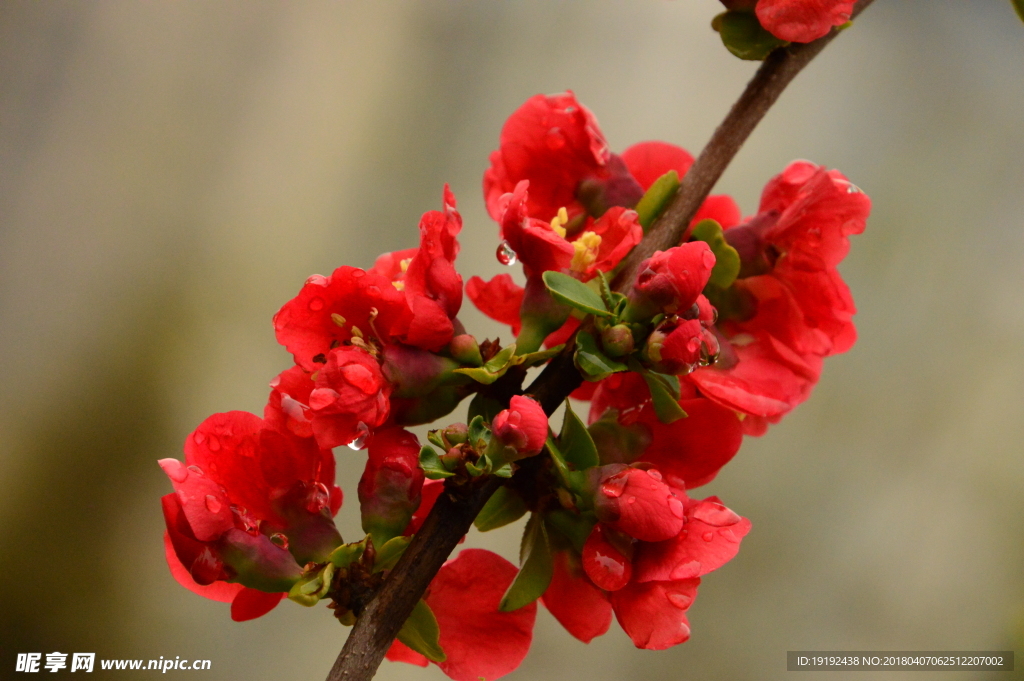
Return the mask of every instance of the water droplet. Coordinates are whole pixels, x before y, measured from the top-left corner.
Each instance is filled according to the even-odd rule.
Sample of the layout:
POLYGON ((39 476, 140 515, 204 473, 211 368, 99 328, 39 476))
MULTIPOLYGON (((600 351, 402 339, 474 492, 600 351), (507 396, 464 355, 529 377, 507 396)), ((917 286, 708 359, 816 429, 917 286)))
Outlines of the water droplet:
POLYGON ((259 527, 260 521, 255 519, 248 513, 247 509, 232 505, 230 509, 243 530, 249 534, 255 536, 259 534, 259 527))
POLYGON ((308 306, 311 311, 318 311, 324 308, 325 303, 323 299, 319 297, 315 297, 309 301, 308 306))
POLYGON ((672 580, 691 579, 700 576, 701 566, 700 561, 692 560, 680 564, 674 567, 669 576, 672 580))
POLYGON ((189 473, 188 469, 180 465, 172 465, 167 468, 166 472, 172 481, 178 483, 183 483, 188 477, 189 473))
POLYGON ((555 127, 550 129, 545 136, 545 143, 550 150, 555 151, 560 149, 565 146, 566 141, 564 136, 559 128, 555 127))
POLYGON ((212 550, 208 547, 204 547, 199 555, 192 564, 190 571, 191 576, 196 583, 202 585, 208 585, 214 582, 222 575, 223 567, 222 561, 213 554, 212 550))
POLYGON ((627 505, 628 504, 635 504, 636 502, 636 497, 634 496, 629 496, 626 500, 627 505))
POLYGON ((682 501, 675 497, 671 497, 668 501, 669 510, 678 518, 683 518, 685 513, 684 505, 682 501))
POLYGON ((216 514, 222 509, 222 505, 219 499, 218 500, 216 496, 212 495, 206 495, 205 500, 205 504, 208 510, 212 513, 216 514))
POLYGON ((499 262, 500 263, 507 266, 512 266, 516 264, 518 257, 516 253, 507 241, 503 240, 499 245, 496 252, 496 257, 499 262))
POLYGON ((360 421, 357 425, 357 436, 352 441, 347 444, 348 447, 354 451, 358 451, 364 448, 367 439, 369 435, 369 427, 364 423, 360 421))
POLYGON ((307 498, 306 509, 311 513, 319 513, 324 509, 328 507, 330 499, 330 494, 325 484, 317 482, 313 484, 307 498))
POLYGON ((716 259, 713 253, 709 250, 705 250, 702 257, 703 258, 704 266, 709 269, 713 268, 716 262, 716 259))
POLYGON ((354 279, 363 278, 361 277, 365 276, 365 271, 364 271, 360 269, 356 269, 351 272, 351 277, 354 279))
POLYGON ((847 193, 853 194, 857 193, 861 193, 861 189, 852 183, 848 183, 847 189, 847 193))
POLYGON ((720 503, 706 501, 701 503, 694 509, 693 518, 703 522, 714 527, 722 527, 732 525, 740 521, 740 517, 738 515, 720 503))
POLYGON ((271 542, 280 548, 287 550, 289 547, 289 541, 286 535, 279 533, 273 533, 269 538, 271 542))
POLYGON ((713 532, 709 532, 702 533, 702 538, 705 542, 709 542, 713 540, 714 536, 713 532))
POLYGON ((205 475, 205 473, 199 466, 195 465, 188 466, 188 470, 194 473, 199 476, 205 475))
POLYGON ((208 447, 211 451, 216 452, 221 449, 221 444, 218 438, 212 435, 208 439, 208 447))
POLYGON ((685 594, 679 593, 667 593, 667 599, 671 605, 681 610, 686 610, 692 604, 693 598, 685 594))
POLYGON ((659 481, 663 481, 663 476, 657 469, 651 469, 647 471, 648 476, 653 479, 659 481))
POLYGON ((381 293, 381 289, 375 285, 371 285, 366 288, 366 292, 369 296, 374 297, 379 297, 381 293))
POLYGON ((198 445, 202 445, 206 438, 204 433, 197 431, 193 435, 193 441, 198 445))
POLYGON ((621 496, 628 481, 628 476, 624 472, 612 476, 602 483, 600 487, 602 493, 611 498, 617 498, 621 496))

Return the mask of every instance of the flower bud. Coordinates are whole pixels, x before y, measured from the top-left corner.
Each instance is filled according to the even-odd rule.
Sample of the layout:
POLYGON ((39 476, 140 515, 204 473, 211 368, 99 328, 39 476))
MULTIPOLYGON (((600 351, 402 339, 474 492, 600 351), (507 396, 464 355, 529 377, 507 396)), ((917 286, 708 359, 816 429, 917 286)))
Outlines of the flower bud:
POLYGON ((705 329, 698 319, 682 320, 675 318, 674 320, 662 323, 651 334, 644 349, 644 357, 656 371, 673 375, 688 374, 700 363, 705 329))
POLYGON ((715 256, 707 244, 700 241, 691 241, 665 251, 658 251, 641 264, 640 271, 629 295, 629 308, 627 318, 638 321, 661 311, 671 313, 690 308, 697 300, 708 281, 715 263, 715 256))
POLYGON ((656 542, 675 537, 682 529, 684 522, 684 505, 669 486, 663 482, 661 474, 655 469, 645 470, 634 468, 627 468, 604 478, 599 484, 594 497, 594 509, 599 520, 612 528, 641 541, 656 542))
POLYGON ((464 423, 454 423, 444 428, 441 433, 445 441, 451 445, 456 445, 464 443, 468 440, 469 434, 468 426, 464 423))
POLYGON ((367 429, 376 428, 388 418, 391 386, 385 379, 377 362, 369 353, 356 348, 340 347, 332 350, 327 357, 327 363, 317 372, 315 386, 309 397, 313 432, 320 447, 327 449, 349 443, 364 434, 367 429))
POLYGON ((477 340, 472 335, 466 334, 461 334, 454 336, 449 346, 449 350, 453 358, 463 365, 476 366, 480 366, 484 363, 477 340))
POLYGON ((389 427, 376 432, 369 440, 367 465, 357 487, 361 510, 363 530, 371 535, 376 546, 382 546, 388 539, 402 534, 420 503, 420 496, 425 474, 419 466, 420 445, 415 435, 401 428, 389 427))
POLYGON ((634 348, 634 341, 632 332, 628 326, 624 324, 620 324, 604 329, 601 334, 601 339, 603 348, 606 354, 611 357, 622 357, 631 353, 634 348))
POLYGON ((539 403, 532 399, 524 396, 512 396, 509 408, 496 415, 492 423, 493 436, 502 444, 515 450, 516 456, 505 461, 510 461, 533 456, 539 453, 544 446, 548 433, 548 419, 539 403))

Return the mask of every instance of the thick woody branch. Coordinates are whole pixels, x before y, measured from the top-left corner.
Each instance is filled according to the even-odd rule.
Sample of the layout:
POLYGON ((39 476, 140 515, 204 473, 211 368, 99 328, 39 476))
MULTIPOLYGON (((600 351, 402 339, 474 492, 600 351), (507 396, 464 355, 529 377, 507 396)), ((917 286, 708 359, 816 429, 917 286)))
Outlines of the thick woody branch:
MULTIPOLYGON (((366 681, 372 678, 400 628, 448 556, 468 530, 479 511, 501 482, 493 477, 475 488, 451 490, 440 497, 402 558, 391 572, 378 593, 361 614, 330 672, 327 681, 366 681)), ((678 245, 697 210, 749 135, 792 80, 838 33, 834 31, 817 41, 777 50, 766 59, 683 179, 677 195, 649 233, 625 260, 615 283, 616 290, 625 290, 634 279, 642 261, 655 252, 678 245)), ((570 343, 567 350, 553 360, 526 392, 535 396, 550 415, 580 383, 581 379, 573 364, 570 343)), ((873 0, 860 0, 854 8, 855 17, 873 0)))

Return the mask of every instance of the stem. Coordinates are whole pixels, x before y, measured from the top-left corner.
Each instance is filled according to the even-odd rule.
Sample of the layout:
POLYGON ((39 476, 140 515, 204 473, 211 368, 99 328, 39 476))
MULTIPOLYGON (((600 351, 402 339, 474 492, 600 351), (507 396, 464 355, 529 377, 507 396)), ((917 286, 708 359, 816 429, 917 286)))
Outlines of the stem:
MULTIPOLYGON (((479 486, 468 490, 447 490, 439 498, 402 558, 388 576, 377 595, 362 612, 328 676, 326 681, 366 681, 372 678, 400 628, 448 556, 468 530, 479 511, 502 481, 492 477, 479 486)), ((624 261, 615 282, 617 291, 627 289, 634 279, 641 263, 657 250, 664 250, 680 243, 692 218, 740 147, 789 83, 838 33, 834 30, 826 36, 809 44, 798 44, 773 52, 764 62, 683 179, 679 191, 652 229, 624 261)), ((582 381, 573 364, 571 340, 565 351, 553 359, 527 391, 540 402, 548 414, 552 413, 582 381)), ((854 18, 874 0, 859 0, 853 11, 854 18)))

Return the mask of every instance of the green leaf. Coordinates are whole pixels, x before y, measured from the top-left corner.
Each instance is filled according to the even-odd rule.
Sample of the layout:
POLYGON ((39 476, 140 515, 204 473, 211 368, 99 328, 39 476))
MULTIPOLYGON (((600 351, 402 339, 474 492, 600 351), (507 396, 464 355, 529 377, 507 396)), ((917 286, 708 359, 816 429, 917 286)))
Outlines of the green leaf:
POLYGON ((483 366, 492 371, 497 371, 508 366, 510 362, 515 355, 516 345, 513 343, 497 353, 490 359, 483 366))
POLYGON ((573 362, 589 381, 598 381, 614 373, 627 370, 627 365, 609 358, 600 351, 595 340, 589 332, 578 332, 576 340, 576 349, 573 362))
POLYGON ((1024 20, 1024 0, 1011 0, 1015 10, 1023 22, 1024 20))
POLYGON ((423 655, 429 660, 436 662, 445 662, 446 656, 439 643, 439 628, 436 618, 428 605, 421 599, 413 609, 411 614, 397 634, 397 639, 413 650, 423 655))
POLYGON ((420 467, 424 472, 426 477, 433 480, 451 477, 455 474, 446 469, 436 451, 428 445, 422 447, 419 457, 419 463, 420 467))
POLYGON ((566 399, 566 409, 559 440, 559 448, 565 460, 572 465, 576 470, 581 471, 599 464, 599 455, 595 444, 586 426, 575 413, 566 399))
POLYGON ((411 537, 400 536, 396 536, 385 542, 381 548, 377 551, 374 564, 371 572, 375 573, 393 568, 408 546, 411 541, 411 537))
POLYGON ((680 392, 681 388, 679 378, 673 375, 660 373, 659 372, 649 371, 650 376, 663 383, 673 397, 677 400, 679 399, 681 394, 680 392))
POLYGON ((361 558, 365 549, 367 539, 365 538, 359 542, 341 545, 329 556, 328 561, 338 568, 346 568, 361 558))
POLYGON ((741 266, 741 260, 737 251, 727 243, 721 226, 716 220, 706 219, 696 225, 691 233, 694 240, 702 241, 708 244, 717 259, 709 280, 710 283, 723 289, 730 287, 739 274, 741 266))
POLYGON ((559 354, 565 348, 564 344, 560 344, 549 349, 516 356, 515 363, 520 364, 528 368, 539 365, 559 354))
POLYGON ((761 26, 755 14, 748 10, 733 10, 717 15, 712 23, 712 27, 719 32, 723 43, 732 54, 744 60, 763 60, 775 49, 789 44, 788 42, 778 39, 761 26))
POLYGON ((673 396, 668 386, 661 379, 650 372, 644 371, 642 374, 647 384, 651 394, 656 415, 661 422, 668 424, 687 416, 686 412, 680 407, 677 398, 673 396))
POLYGON ((505 374, 513 366, 519 364, 521 360, 515 356, 516 344, 513 343, 496 354, 481 367, 465 367, 453 370, 453 373, 464 375, 469 377, 475 381, 485 385, 490 385, 505 374))
POLYGON ((639 221, 646 235, 650 227, 666 208, 669 202, 675 195, 680 185, 680 179, 676 170, 670 170, 655 181, 640 200, 635 209, 638 214, 639 221))
POLYGON ((582 282, 564 273, 553 271, 546 271, 543 275, 543 279, 551 295, 559 301, 574 308, 590 314, 607 317, 614 315, 606 309, 604 302, 599 294, 582 282))
POLYGON ((491 438, 491 433, 482 416, 478 415, 473 417, 468 425, 468 442, 470 446, 480 453, 488 444, 491 438))
POLYGON ((521 568, 515 579, 504 595, 499 606, 499 611, 504 612, 514 611, 535 601, 544 593, 551 581, 553 568, 552 556, 546 529, 541 515, 534 512, 528 522, 523 535, 520 553, 520 562, 521 568))
POLYGON ((474 520, 474 524, 480 532, 486 532, 510 524, 523 516, 528 509, 521 496, 507 487, 503 486, 498 488, 486 503, 474 520))

